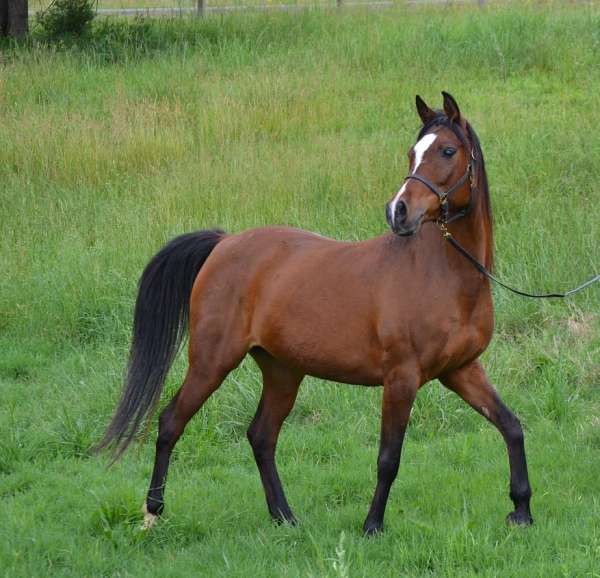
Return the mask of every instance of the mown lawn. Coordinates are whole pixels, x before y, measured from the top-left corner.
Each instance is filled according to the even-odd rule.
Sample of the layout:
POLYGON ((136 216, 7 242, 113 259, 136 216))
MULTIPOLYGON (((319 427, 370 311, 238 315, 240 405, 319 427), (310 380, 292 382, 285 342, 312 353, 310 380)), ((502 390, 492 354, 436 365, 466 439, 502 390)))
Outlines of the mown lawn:
MULTIPOLYGON (((507 529, 503 519, 510 509, 506 452, 498 432, 436 382, 421 390, 407 435, 400 474, 390 498, 384 535, 367 541, 359 532, 374 488, 381 391, 307 379, 281 437, 278 458, 289 501, 300 521, 299 527, 276 527, 269 521, 257 472, 244 434, 261 393, 258 372, 250 360, 239 368, 196 416, 177 448, 169 480, 166 517, 150 534, 138 531, 152 461, 154 429, 112 468, 93 452, 118 398, 127 351, 136 281, 147 260, 169 238, 185 231, 219 225, 232 232, 266 224, 291 224, 343 239, 363 239, 386 232, 384 205, 405 176, 407 151, 418 129, 413 95, 440 104, 440 90, 451 91, 480 135, 487 161, 495 213, 498 274, 520 286, 544 291, 568 288, 597 272, 600 264, 600 138, 600 8, 548 4, 364 12, 232 15, 203 20, 101 21, 85 41, 55 45, 2 46, 0 57, 0 255, 0 572, 7 576, 594 576, 600 575, 600 295, 597 287, 567 301, 531 302, 495 290, 498 332, 484 360, 495 385, 524 424, 532 484, 534 527, 507 529)), ((181 358, 168 380, 164 401, 177 389, 185 367, 181 358)))

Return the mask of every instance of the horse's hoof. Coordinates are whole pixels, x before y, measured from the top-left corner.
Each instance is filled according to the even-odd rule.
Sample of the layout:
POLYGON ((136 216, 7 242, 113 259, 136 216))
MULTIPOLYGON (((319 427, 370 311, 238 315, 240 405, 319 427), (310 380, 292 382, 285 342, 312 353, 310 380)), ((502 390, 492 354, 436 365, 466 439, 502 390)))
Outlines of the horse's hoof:
POLYGON ((364 536, 368 537, 372 537, 381 534, 383 531, 383 524, 365 523, 363 528, 364 536))
POLYGON ((158 520, 158 516, 149 512, 147 508, 147 504, 145 502, 142 509, 144 516, 142 524, 140 527, 140 530, 145 531, 149 530, 155 525, 158 520))
POLYGON ((509 513, 506 519, 507 524, 510 526, 529 526, 533 524, 533 519, 530 514, 525 512, 514 511, 509 513))

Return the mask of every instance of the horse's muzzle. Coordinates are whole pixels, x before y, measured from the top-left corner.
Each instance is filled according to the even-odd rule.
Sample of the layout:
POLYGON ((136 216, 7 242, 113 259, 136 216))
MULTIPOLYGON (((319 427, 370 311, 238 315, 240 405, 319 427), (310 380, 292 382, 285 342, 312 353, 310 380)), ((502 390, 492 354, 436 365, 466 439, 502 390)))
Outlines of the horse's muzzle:
POLYGON ((404 201, 397 201, 394 213, 393 215, 390 202, 386 204, 386 220, 392 231, 399 236, 411 236, 417 232, 421 224, 423 217, 423 212, 417 218, 411 222, 408 222, 407 217, 408 212, 406 204, 404 201))

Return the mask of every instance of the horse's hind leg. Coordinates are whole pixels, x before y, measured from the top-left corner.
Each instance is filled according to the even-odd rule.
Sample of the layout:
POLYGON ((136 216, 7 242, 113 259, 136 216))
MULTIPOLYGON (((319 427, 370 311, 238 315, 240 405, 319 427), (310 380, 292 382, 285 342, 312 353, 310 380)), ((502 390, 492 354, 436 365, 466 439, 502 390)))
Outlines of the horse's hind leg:
POLYGON ((477 360, 460 369, 452 372, 441 378, 442 383, 455 392, 470 405, 497 427, 506 442, 510 467, 510 496, 516 509, 508 515, 507 522, 513 524, 528 525, 533 522, 530 511, 531 488, 529 483, 524 444, 524 435, 519 421, 514 415, 503 403, 489 381, 483 369, 477 360))
POLYGON ((186 425, 210 396, 221 384, 224 376, 215 373, 199 372, 190 367, 182 386, 166 407, 160 414, 154 466, 150 486, 144 508, 145 515, 144 526, 149 528, 156 520, 157 516, 161 514, 164 508, 164 492, 171 453, 176 443, 182 434, 186 425))
POLYGON ((264 489, 269 512, 274 520, 281 522, 295 523, 295 518, 287 502, 277 470, 275 460, 275 453, 278 436, 283 423, 293 407, 303 375, 289 368, 262 350, 251 352, 261 369, 263 377, 263 387, 262 396, 255 416, 248 430, 247 435, 252 448, 264 489))

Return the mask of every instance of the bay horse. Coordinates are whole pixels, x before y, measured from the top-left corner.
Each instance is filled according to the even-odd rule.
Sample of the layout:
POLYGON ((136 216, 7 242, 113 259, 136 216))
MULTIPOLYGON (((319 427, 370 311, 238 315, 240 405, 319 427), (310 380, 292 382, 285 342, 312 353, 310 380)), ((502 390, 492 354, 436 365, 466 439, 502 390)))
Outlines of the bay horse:
POLYGON ((123 394, 100 447, 113 446, 116 459, 127 447, 156 406, 167 373, 189 328, 189 366, 181 388, 160 414, 154 468, 144 508, 144 525, 149 528, 163 511, 165 485, 171 452, 189 420, 249 352, 262 371, 263 385, 261 400, 247 433, 260 474, 270 515, 278 522, 296 523, 277 472, 275 453, 279 432, 294 404, 301 381, 305 375, 351 384, 383 386, 381 430, 375 493, 363 529, 368 536, 381 531, 390 488, 398 472, 403 439, 418 388, 436 378, 496 426, 506 442, 510 468, 510 496, 515 508, 507 517, 508 524, 531 525, 529 482, 521 424, 494 390, 479 359, 491 340, 493 329, 493 305, 489 281, 444 240, 437 222, 489 269, 493 258, 492 215, 485 166, 479 139, 452 96, 443 92, 443 110, 433 110, 417 95, 416 106, 423 125, 409 154, 409 173, 396 195, 385 206, 391 233, 361 242, 342 242, 288 227, 266 227, 230 235, 218 230, 197 231, 173 239, 152 258, 141 277, 135 308, 131 351, 123 394))

